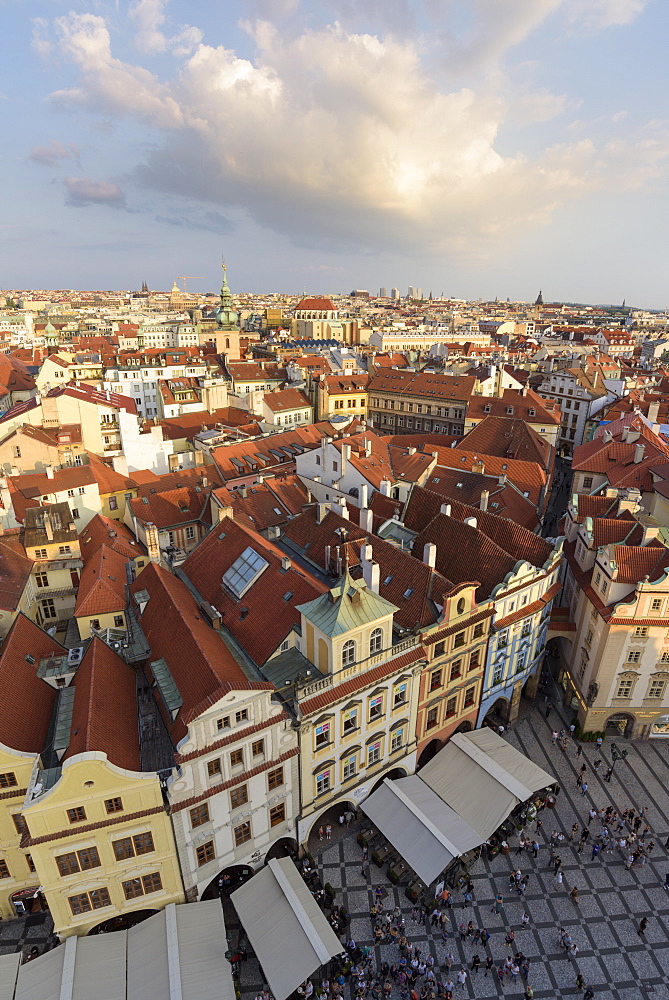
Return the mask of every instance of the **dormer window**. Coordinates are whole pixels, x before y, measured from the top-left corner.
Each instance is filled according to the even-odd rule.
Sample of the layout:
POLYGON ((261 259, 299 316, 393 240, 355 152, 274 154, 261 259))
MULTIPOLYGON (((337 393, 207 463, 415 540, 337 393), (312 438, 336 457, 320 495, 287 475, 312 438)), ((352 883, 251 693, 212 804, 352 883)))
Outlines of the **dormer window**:
POLYGON ((345 668, 354 664, 356 660, 356 644, 354 640, 347 640, 342 647, 342 652, 341 656, 342 668, 345 668))

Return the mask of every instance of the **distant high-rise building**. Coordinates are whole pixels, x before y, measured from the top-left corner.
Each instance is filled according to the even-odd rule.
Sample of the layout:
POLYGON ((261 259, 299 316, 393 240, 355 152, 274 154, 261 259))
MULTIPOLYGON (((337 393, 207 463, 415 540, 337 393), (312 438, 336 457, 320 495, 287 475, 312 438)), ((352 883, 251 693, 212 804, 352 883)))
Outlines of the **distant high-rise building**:
POLYGON ((386 287, 381 287, 379 290, 379 297, 385 298, 388 297, 388 292, 386 287))
POLYGON ((400 299, 401 297, 399 289, 395 287, 394 286, 391 290, 391 299, 395 301, 400 299))
POLYGON ((422 288, 415 288, 414 291, 414 295, 413 297, 418 300, 422 300, 423 298, 423 292, 422 288))
POLYGON ((408 286, 407 297, 409 299, 413 299, 414 297, 414 291, 415 291, 413 286, 408 286))

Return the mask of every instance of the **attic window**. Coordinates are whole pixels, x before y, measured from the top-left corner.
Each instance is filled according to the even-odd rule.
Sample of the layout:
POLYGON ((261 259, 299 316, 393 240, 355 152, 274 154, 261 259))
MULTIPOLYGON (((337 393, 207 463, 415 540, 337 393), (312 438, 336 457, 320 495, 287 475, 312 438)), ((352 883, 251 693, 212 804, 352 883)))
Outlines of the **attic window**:
POLYGON ((280 516, 282 515, 282 511, 279 509, 275 507, 273 509, 274 513, 275 513, 280 516))
POLYGON ((221 532, 218 536, 219 541, 220 540, 222 540, 226 537, 226 533, 225 532, 221 532))
POLYGON ((294 595, 294 591, 288 591, 287 593, 283 595, 283 600, 287 602, 291 600, 294 595))
POLYGON ((392 574, 390 574, 384 579, 383 583, 384 585, 388 585, 391 581, 393 578, 392 574))
POLYGON ((32 665, 33 664, 35 663, 35 657, 29 654, 28 653, 25 657, 25 661, 32 665))
POLYGON ((147 505, 149 504, 148 498, 144 497, 142 497, 142 502, 147 505))
POLYGON ((455 485, 459 488, 463 488, 464 484, 461 482, 459 482, 455 485))
POLYGON ((436 477, 432 479, 433 484, 434 483, 437 483, 441 480, 437 477, 436 477))
POLYGON ((235 597, 242 598, 270 564, 251 548, 247 547, 226 572, 223 576, 222 581, 235 597))
POLYGON ((412 595, 413 591, 413 588, 409 588, 404 592, 403 596, 404 598, 408 598, 412 595))

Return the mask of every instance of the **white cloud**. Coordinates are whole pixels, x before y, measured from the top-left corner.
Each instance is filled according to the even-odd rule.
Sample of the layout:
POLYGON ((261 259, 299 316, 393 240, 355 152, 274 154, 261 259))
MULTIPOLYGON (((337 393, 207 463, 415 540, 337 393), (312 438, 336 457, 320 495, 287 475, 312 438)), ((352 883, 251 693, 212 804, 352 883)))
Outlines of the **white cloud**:
POLYGON ((135 22, 137 26, 136 46, 140 51, 150 54, 162 53, 169 50, 179 57, 190 54, 202 40, 203 36, 199 29, 188 25, 184 26, 172 37, 168 37, 162 30, 166 17, 167 0, 138 0, 129 10, 129 15, 135 22))
POLYGON ((29 154, 29 159, 38 164, 52 168, 57 167, 61 160, 68 159, 79 160, 79 149, 75 143, 71 143, 65 144, 55 140, 51 140, 50 142, 43 146, 33 148, 29 154))
POLYGON ((647 5, 648 0, 567 0, 567 12, 571 21, 592 31, 597 31, 614 26, 622 26, 630 23, 641 14, 647 5))
POLYGON ((125 207, 125 195, 117 184, 106 181, 95 181, 87 178, 77 177, 67 177, 64 182, 66 198, 66 204, 75 207, 84 207, 92 205, 105 205, 109 207, 120 208, 125 207))
MULTIPOLYGON (((551 120, 569 104, 564 96, 509 87, 499 73, 475 88, 439 88, 414 41, 348 31, 338 24, 292 34, 265 20, 245 25, 256 46, 254 59, 243 59, 229 48, 201 44, 182 61, 173 81, 163 82, 142 67, 124 63, 112 55, 109 30, 101 16, 73 13, 56 22, 60 50, 80 69, 79 86, 54 95, 61 104, 83 106, 106 115, 130 115, 163 130, 166 142, 137 167, 135 177, 147 187, 234 212, 242 208, 257 222, 303 244, 396 250, 462 250, 496 236, 515 236, 524 226, 545 224, 563 203, 588 192, 638 183, 639 167, 615 144, 599 148, 589 139, 552 145, 530 159, 519 153, 501 155, 497 135, 503 127, 551 120)), ((491 19, 485 30, 495 51, 525 37, 562 0, 511 0, 508 6, 515 14, 506 23, 499 16, 499 0, 475 0, 478 13, 491 19)), ((666 139, 658 135, 652 156, 651 173, 665 170, 666 139)), ((164 12, 163 0, 139 0, 143 18, 164 12)), ((183 216, 176 213, 165 219, 173 224, 183 216)))

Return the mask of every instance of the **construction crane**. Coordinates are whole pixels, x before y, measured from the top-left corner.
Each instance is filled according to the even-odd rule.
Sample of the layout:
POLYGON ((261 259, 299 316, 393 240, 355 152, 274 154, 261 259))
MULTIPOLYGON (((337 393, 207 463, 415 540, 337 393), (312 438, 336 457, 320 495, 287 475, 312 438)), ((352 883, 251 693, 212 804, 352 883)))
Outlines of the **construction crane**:
POLYGON ((187 280, 202 280, 202 276, 177 276, 177 280, 184 280, 184 286, 183 291, 185 295, 187 292, 187 280))

